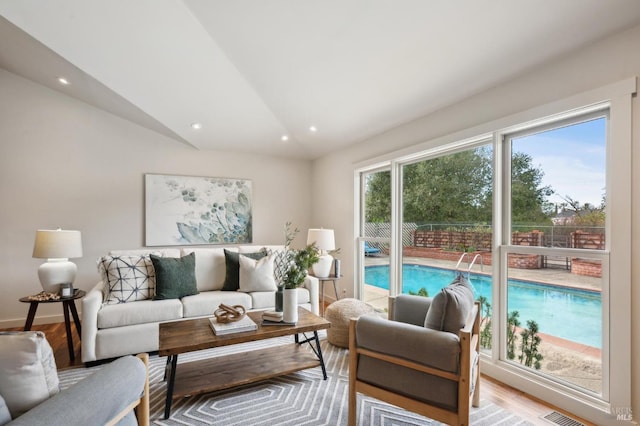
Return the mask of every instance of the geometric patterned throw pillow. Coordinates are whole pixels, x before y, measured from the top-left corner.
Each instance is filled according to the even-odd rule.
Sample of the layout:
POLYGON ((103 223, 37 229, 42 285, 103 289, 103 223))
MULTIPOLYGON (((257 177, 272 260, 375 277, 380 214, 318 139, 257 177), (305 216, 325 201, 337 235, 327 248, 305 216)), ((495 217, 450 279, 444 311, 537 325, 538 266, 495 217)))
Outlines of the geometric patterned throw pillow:
POLYGON ((102 276, 105 290, 104 298, 105 304, 117 304, 141 300, 153 299, 155 291, 155 272, 149 255, 117 256, 109 256, 102 257, 98 261, 98 269, 102 276))

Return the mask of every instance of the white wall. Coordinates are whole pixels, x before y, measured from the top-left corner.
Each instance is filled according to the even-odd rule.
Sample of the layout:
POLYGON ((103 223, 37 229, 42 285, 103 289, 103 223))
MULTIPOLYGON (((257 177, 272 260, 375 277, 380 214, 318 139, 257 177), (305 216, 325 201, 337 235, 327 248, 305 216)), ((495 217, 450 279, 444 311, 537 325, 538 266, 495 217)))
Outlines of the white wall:
MULTIPOLYGON (((29 305, 18 302, 18 298, 41 291, 36 270, 42 260, 31 257, 36 229, 64 228, 82 230, 84 257, 74 260, 78 267, 77 287, 88 290, 98 281, 95 259, 114 248, 138 248, 144 246, 144 173, 150 173, 251 179, 253 183, 253 240, 255 244, 284 244, 283 226, 289 219, 304 232, 293 244, 303 244, 310 221, 310 187, 311 165, 309 161, 290 160, 253 155, 200 151, 0 69, 0 283, 0 327, 23 326, 29 305)), ((35 322, 57 322, 63 320, 60 304, 41 305, 35 322)))
MULTIPOLYGON (((353 294, 354 277, 353 262, 354 237, 357 233, 354 227, 354 196, 353 185, 346 180, 352 180, 355 165, 398 150, 404 151, 422 149, 435 145, 432 141, 443 136, 462 133, 473 127, 480 128, 483 124, 579 93, 617 82, 623 79, 640 75, 640 55, 637 50, 640 45, 640 27, 636 27, 588 47, 570 56, 558 59, 525 75, 454 105, 365 141, 348 149, 333 153, 313 163, 313 194, 320 194, 313 201, 313 223, 319 223, 336 229, 337 244, 342 247, 343 272, 345 277, 339 284, 349 295, 353 294)), ((632 358, 632 408, 636 418, 640 415, 640 262, 635 262, 632 271, 632 358)), ((632 259, 637 259, 640 255, 640 186, 635 184, 640 177, 640 152, 636 147, 640 146, 640 103, 634 97, 633 160, 632 199, 632 259)))

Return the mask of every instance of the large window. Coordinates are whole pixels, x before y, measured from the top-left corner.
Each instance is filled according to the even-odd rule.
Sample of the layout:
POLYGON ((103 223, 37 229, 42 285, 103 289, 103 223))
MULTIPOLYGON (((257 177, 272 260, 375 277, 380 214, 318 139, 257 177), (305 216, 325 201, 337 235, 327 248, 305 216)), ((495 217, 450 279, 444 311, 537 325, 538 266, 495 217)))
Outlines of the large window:
POLYGON ((506 359, 514 364, 602 397, 603 373, 602 343, 608 336, 603 326, 602 291, 606 284, 602 278, 607 276, 608 254, 606 239, 606 186, 607 110, 530 128, 504 136, 503 148, 509 161, 510 179, 504 181, 509 190, 505 201, 510 207, 510 232, 504 236, 501 246, 506 254, 507 281, 506 286, 506 309, 501 313, 507 325, 506 359))
POLYGON ((358 172, 361 192, 361 226, 357 236, 360 298, 372 298, 369 288, 386 297, 404 293, 432 296, 458 272, 468 273, 482 307, 482 371, 524 391, 601 424, 615 422, 617 412, 630 408, 630 269, 631 95, 635 90, 635 82, 631 80, 551 106, 519 114, 526 119, 504 128, 504 120, 492 132, 462 140, 445 137, 416 154, 403 154, 369 170, 365 167, 358 172), (600 101, 605 90, 610 90, 608 101, 600 101))

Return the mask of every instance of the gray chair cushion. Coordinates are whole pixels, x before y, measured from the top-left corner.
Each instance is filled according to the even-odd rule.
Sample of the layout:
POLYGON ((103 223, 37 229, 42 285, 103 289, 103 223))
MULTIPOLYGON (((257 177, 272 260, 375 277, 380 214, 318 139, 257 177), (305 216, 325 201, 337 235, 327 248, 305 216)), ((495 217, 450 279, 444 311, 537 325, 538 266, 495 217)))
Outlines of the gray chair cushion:
POLYGON ((401 294, 394 298, 390 298, 390 303, 392 303, 392 309, 393 315, 392 320, 414 325, 419 326, 424 326, 426 315, 430 307, 433 298, 421 296, 401 294))
MULTIPOLYGON (((10 425, 23 426, 30 426, 42 424, 53 425, 103 425, 132 403, 140 398, 144 389, 147 371, 143 362, 132 355, 117 359, 96 372, 50 398, 30 410, 13 421, 10 425)), ((127 420, 123 424, 131 424, 132 417, 127 415, 127 420)))
POLYGON ((427 328, 441 331, 445 331, 457 334, 461 328, 463 328, 474 303, 474 297, 472 288, 469 282, 462 274, 459 274, 450 285, 442 289, 433 299, 425 319, 424 326, 427 328))
POLYGON ((0 395, 0 426, 4 425, 10 421, 11 421, 11 416, 8 408, 5 401, 2 397, 2 395, 0 395))

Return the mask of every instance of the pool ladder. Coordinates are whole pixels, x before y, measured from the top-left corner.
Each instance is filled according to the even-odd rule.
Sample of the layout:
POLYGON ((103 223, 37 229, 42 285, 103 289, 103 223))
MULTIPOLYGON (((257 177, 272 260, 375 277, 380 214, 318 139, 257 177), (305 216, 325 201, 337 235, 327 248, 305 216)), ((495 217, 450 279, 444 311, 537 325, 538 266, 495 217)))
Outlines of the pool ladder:
MULTIPOLYGON (((483 272, 483 260, 482 256, 478 253, 473 258, 469 264, 467 271, 469 274, 471 270, 477 259, 480 258, 481 272, 483 272)), ((459 267, 463 260, 464 260, 465 256, 472 256, 468 253, 466 252, 461 255, 461 256, 456 265, 455 270, 460 271, 459 267)))

